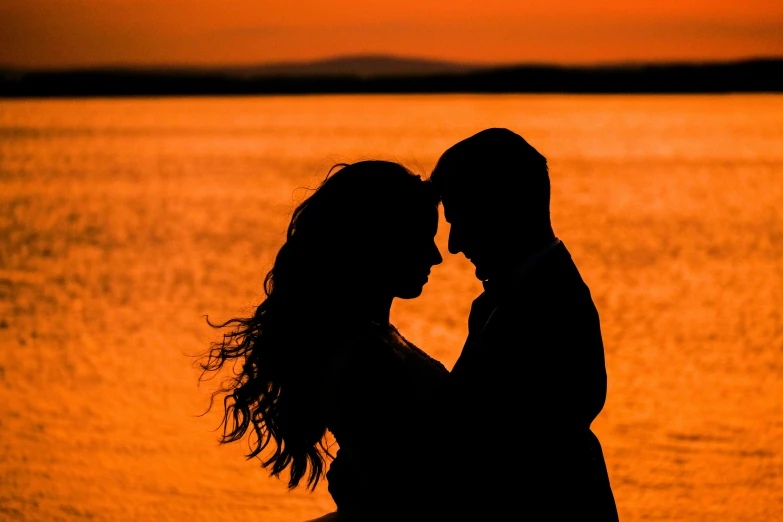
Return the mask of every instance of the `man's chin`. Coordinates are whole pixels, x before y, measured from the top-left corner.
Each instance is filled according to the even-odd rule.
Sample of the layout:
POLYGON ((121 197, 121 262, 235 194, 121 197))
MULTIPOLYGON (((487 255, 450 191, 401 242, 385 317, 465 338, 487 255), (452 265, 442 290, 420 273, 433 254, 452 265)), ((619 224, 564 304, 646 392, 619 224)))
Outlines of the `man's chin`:
POLYGON ((484 263, 480 264, 474 264, 475 268, 475 277, 481 281, 485 281, 490 280, 497 277, 498 271, 492 266, 488 266, 484 263))

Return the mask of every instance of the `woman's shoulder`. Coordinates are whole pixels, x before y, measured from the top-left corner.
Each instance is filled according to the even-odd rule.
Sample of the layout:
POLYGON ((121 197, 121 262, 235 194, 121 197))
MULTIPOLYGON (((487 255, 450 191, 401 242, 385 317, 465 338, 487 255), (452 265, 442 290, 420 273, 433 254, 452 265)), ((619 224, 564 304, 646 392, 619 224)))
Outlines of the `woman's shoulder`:
POLYGON ((394 354, 393 350, 389 346, 388 341, 379 330, 371 325, 367 326, 362 325, 341 337, 338 342, 334 353, 338 361, 370 363, 374 361, 378 362, 392 358, 394 354))
POLYGON ((413 378, 417 381, 429 375, 436 378, 449 373, 443 364, 430 356, 424 351, 403 337, 395 327, 372 324, 362 328, 358 328, 349 335, 344 336, 334 352, 328 372, 332 380, 342 380, 356 376, 362 379, 382 379, 386 376, 407 380, 413 378))
POLYGON ((360 327, 340 337, 335 345, 327 369, 327 379, 333 383, 342 382, 356 378, 364 379, 379 373, 387 373, 392 370, 400 363, 398 359, 382 337, 370 327, 360 327))

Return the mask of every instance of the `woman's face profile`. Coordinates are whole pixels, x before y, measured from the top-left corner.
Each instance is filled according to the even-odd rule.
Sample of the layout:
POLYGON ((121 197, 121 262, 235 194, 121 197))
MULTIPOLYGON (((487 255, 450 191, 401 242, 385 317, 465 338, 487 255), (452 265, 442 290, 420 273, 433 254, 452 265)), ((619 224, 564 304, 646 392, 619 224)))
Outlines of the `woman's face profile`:
POLYGON ((408 299, 417 297, 421 294, 430 274, 432 266, 440 264, 443 260, 434 239, 438 228, 438 209, 434 206, 417 212, 412 212, 408 209, 402 210, 388 239, 386 246, 384 268, 378 275, 385 280, 384 284, 393 297, 408 299))

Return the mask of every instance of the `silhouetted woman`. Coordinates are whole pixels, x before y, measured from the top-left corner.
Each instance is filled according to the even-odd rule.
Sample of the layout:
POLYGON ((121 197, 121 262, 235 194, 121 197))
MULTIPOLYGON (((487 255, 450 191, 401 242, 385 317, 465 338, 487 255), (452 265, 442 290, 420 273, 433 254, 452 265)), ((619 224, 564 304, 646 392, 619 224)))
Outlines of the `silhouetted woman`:
POLYGON ((405 512, 419 491, 413 491, 415 470, 401 464, 415 461, 419 445, 416 435, 432 412, 430 401, 448 373, 444 367, 402 337, 388 321, 393 298, 411 299, 420 295, 433 266, 443 261, 434 241, 438 220, 438 196, 431 185, 395 162, 365 161, 341 166, 294 211, 285 242, 264 282, 266 297, 252 317, 233 319, 216 327, 230 327, 221 342, 213 344, 202 366, 205 373, 218 371, 225 366, 237 369, 235 378, 216 394, 224 394, 224 444, 251 434, 251 457, 259 456, 274 477, 287 470, 290 488, 295 488, 305 476, 308 488, 315 488, 323 472, 328 452, 322 443, 327 430, 332 431, 340 448, 328 474, 329 490, 337 504, 340 518, 379 519, 381 513, 405 512))

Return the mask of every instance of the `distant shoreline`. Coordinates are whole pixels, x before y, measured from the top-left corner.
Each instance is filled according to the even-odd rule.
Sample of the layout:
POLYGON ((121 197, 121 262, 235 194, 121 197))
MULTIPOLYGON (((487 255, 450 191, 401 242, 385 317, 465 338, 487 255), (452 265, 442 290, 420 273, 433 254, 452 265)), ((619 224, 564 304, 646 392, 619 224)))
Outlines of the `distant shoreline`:
POLYGON ((102 97, 147 96, 260 95, 389 94, 501 94, 524 93, 601 94, 686 94, 783 93, 783 58, 714 63, 690 63, 584 66, 530 65, 426 70, 411 71, 403 67, 396 71, 367 73, 357 68, 354 72, 342 62, 340 69, 331 70, 321 63, 318 69, 304 67, 298 72, 258 69, 236 70, 94 69, 47 71, 0 70, 0 98, 102 97))

